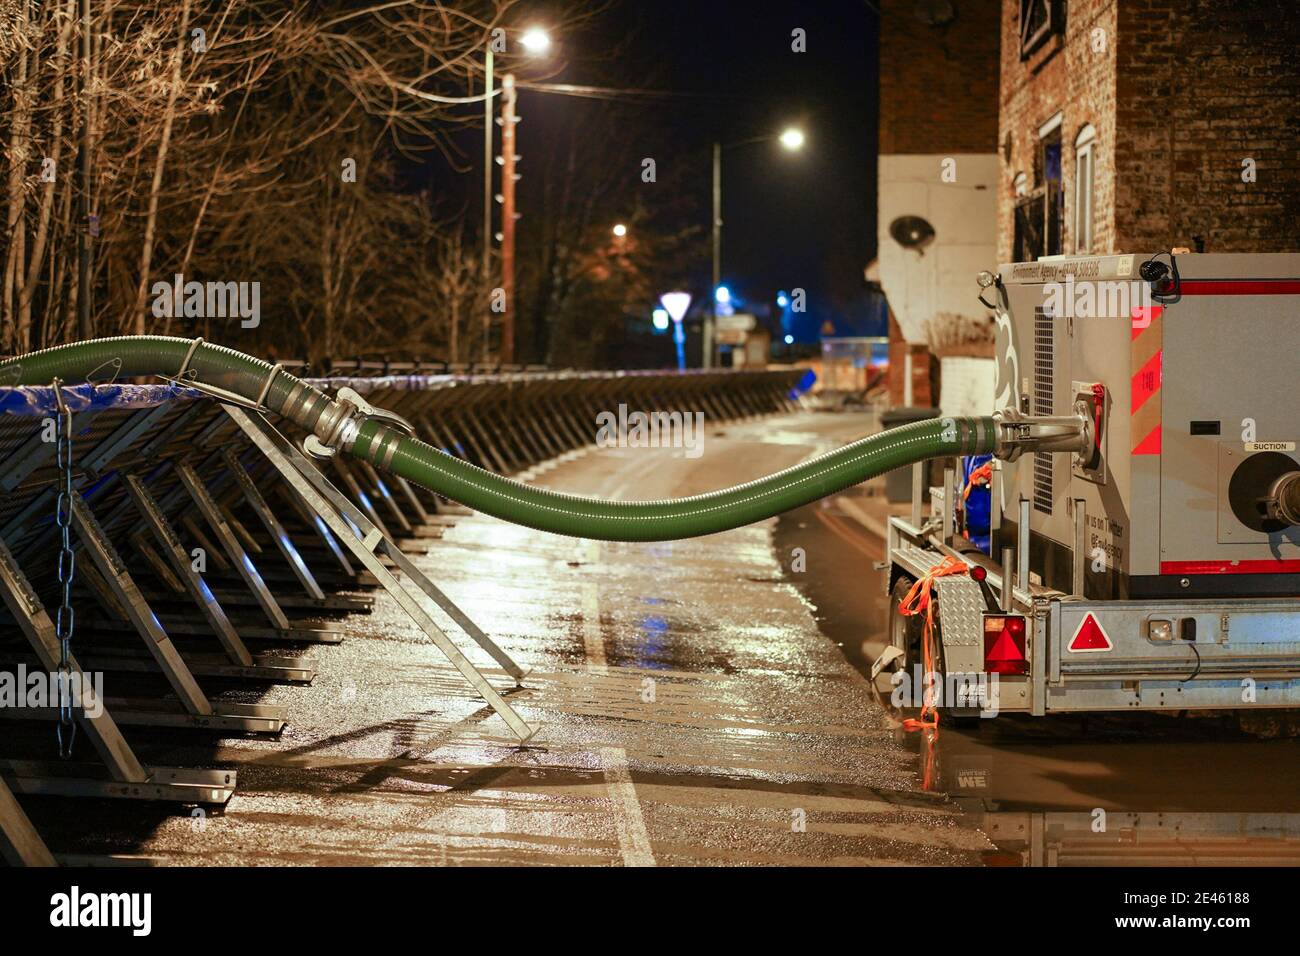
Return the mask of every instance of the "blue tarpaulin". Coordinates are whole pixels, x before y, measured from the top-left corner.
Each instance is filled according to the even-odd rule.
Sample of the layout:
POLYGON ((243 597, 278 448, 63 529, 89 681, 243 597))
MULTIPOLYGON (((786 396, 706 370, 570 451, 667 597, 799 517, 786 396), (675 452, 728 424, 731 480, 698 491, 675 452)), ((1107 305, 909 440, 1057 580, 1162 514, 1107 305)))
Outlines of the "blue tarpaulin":
MULTIPOLYGON (((198 390, 167 385, 137 385, 129 384, 97 385, 83 384, 63 387, 64 400, 72 411, 79 412, 91 409, 137 409, 154 407, 178 399, 188 400, 203 396, 198 390)), ((0 387, 0 414, 23 416, 47 416, 57 412, 59 406, 52 386, 19 386, 15 387, 0 387)))

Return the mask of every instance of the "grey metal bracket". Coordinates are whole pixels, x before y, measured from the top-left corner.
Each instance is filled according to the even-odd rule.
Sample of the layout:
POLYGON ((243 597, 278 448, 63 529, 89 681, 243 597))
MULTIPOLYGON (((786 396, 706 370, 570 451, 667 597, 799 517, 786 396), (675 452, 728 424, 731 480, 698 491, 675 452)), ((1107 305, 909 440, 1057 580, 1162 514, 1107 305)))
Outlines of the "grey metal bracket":
POLYGON ((226 412, 266 458, 359 561, 372 574, 485 701, 500 715, 521 742, 535 733, 430 616, 425 609, 382 562, 376 552, 383 551, 427 595, 461 626, 470 625, 465 631, 518 681, 525 672, 417 569, 388 537, 329 483, 311 461, 261 416, 254 416, 238 406, 225 405, 226 412))
POLYGON ((168 563, 174 576, 180 581, 221 643, 232 663, 244 667, 253 665, 253 657, 203 578, 193 567, 192 562, 152 495, 138 476, 129 473, 123 477, 127 490, 139 513, 161 549, 161 555, 168 563))
POLYGON ((285 529, 249 474, 233 451, 228 448, 223 455, 228 471, 234 478, 245 500, 256 514, 307 594, 317 601, 325 601, 325 594, 285 529))
POLYGON ((90 507, 78 496, 74 496, 72 516, 75 529, 87 554, 117 603, 142 639, 183 707, 184 714, 180 715, 124 702, 113 704, 119 722, 125 724, 178 725, 247 732, 279 733, 285 724, 283 710, 274 707, 223 703, 215 707, 200 688, 182 656, 137 587, 126 566, 96 520, 90 507))

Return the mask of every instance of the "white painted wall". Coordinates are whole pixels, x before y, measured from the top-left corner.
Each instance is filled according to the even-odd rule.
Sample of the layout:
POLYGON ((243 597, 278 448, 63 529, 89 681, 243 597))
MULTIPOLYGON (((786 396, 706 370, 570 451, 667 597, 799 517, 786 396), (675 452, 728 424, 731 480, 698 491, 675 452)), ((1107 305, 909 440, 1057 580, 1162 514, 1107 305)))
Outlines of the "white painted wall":
POLYGON ((998 156, 992 154, 879 155, 878 243, 881 283, 906 340, 922 343, 924 321, 939 311, 978 317, 987 313, 975 298, 979 291, 975 279, 979 271, 997 269, 997 220, 998 156), (920 253, 902 248, 889 234, 889 224, 901 215, 920 215, 935 229, 935 240, 920 253), (941 178, 944 159, 956 159, 956 182, 944 183, 941 178))
POLYGON ((983 416, 991 414, 994 410, 996 367, 994 359, 990 358, 952 356, 940 358, 941 393, 939 406, 944 417, 983 416))

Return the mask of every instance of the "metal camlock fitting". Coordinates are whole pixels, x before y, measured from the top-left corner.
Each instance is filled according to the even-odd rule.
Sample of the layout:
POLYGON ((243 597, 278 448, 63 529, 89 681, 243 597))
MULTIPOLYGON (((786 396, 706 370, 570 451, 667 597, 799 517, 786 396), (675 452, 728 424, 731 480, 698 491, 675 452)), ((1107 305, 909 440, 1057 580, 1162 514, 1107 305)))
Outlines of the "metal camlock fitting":
POLYGON ((303 441, 303 450, 312 457, 321 460, 330 459, 339 450, 350 451, 364 422, 372 419, 407 435, 413 435, 413 426, 401 416, 389 410, 374 407, 352 388, 344 386, 337 390, 334 403, 321 416, 317 423, 317 433, 307 436, 303 441))
POLYGON ((994 413, 993 417, 997 428, 997 444, 993 454, 1004 461, 1014 461, 1025 452, 1072 452, 1081 456, 1091 456, 1095 442, 1095 426, 1085 402, 1076 403, 1074 414, 1061 416, 1038 416, 1025 414, 1012 407, 994 413))

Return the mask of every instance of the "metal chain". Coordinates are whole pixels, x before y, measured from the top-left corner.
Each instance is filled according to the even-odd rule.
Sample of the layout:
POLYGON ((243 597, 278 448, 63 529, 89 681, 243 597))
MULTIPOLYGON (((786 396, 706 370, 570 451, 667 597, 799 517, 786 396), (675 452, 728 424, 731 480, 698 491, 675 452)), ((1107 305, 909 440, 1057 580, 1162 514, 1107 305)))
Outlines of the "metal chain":
POLYGON ((56 635, 60 644, 60 655, 58 667, 58 724, 56 730, 61 758, 68 759, 71 755, 77 729, 73 714, 71 694, 71 647, 75 626, 75 615, 70 601, 76 568, 75 556, 71 544, 71 529, 73 498, 72 465, 73 414, 64 399, 61 380, 55 378, 53 385, 58 413, 56 443, 56 458, 59 475, 56 509, 56 522, 60 535, 60 554, 58 564, 58 579, 61 586, 61 601, 56 618, 56 635))

